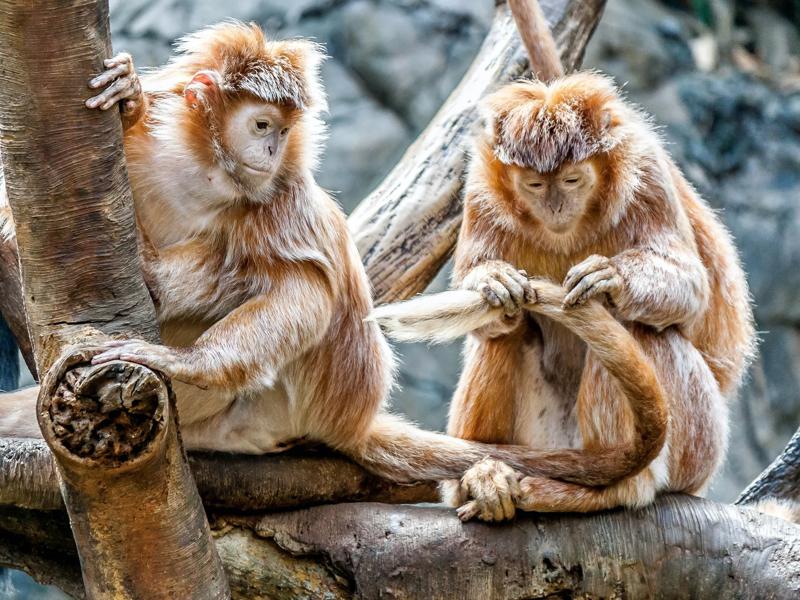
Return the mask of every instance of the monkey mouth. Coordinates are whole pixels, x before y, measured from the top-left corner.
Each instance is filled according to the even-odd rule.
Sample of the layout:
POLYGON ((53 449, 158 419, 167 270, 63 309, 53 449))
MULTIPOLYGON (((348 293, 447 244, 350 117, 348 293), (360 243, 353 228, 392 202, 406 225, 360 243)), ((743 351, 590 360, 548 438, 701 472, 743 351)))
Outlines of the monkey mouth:
POLYGON ((242 166, 247 170, 257 173, 261 175, 271 175, 273 171, 260 168, 255 167, 247 163, 242 162, 242 166))

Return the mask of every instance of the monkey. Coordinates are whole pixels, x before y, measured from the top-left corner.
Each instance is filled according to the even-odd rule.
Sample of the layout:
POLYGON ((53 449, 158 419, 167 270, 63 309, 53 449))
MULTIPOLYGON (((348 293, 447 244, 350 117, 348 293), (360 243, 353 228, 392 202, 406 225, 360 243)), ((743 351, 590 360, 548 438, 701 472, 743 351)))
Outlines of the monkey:
MULTIPOLYGON (((453 291, 378 308, 372 317, 400 339, 449 339, 468 332, 461 376, 451 403, 447 432, 463 439, 579 452, 584 473, 526 476, 490 457, 478 463, 460 480, 442 485, 444 501, 458 507, 461 519, 504 520, 521 511, 589 512, 622 506, 633 507, 648 505, 659 491, 704 492, 726 453, 729 401, 735 395, 755 348, 754 322, 747 284, 731 236, 706 202, 697 194, 669 155, 650 118, 625 100, 611 79, 594 71, 565 75, 558 64, 553 79, 520 81, 506 85, 483 100, 484 128, 476 134, 464 192, 464 218, 455 250, 453 291), (636 389, 642 363, 660 391, 655 394, 636 389), (609 317, 622 326, 628 337, 605 337, 609 317)), ((548 29, 538 23, 539 36, 548 29)))
MULTIPOLYGON (((95 365, 114 360, 132 361, 162 372, 172 379, 182 437, 186 448, 256 454, 279 452, 304 443, 321 443, 341 452, 374 473, 401 483, 459 478, 483 457, 492 456, 529 475, 552 474, 550 454, 523 447, 488 445, 419 429, 385 409, 393 379, 394 358, 377 324, 367 318, 373 308, 368 280, 340 207, 314 180, 313 171, 319 155, 325 95, 318 73, 323 49, 305 40, 270 41, 256 25, 228 22, 186 36, 168 64, 139 78, 130 55, 123 53, 104 62, 105 70, 89 81, 96 94, 85 102, 90 110, 120 110, 124 133, 124 146, 135 209, 143 274, 155 304, 163 345, 124 339, 109 341, 93 359, 95 365)), ((34 414, 35 388, 0 398, 0 434, 19 435, 21 421, 34 414)), ((35 422, 24 431, 36 436, 35 422)), ((14 229, 7 214, 5 228, 14 229)))

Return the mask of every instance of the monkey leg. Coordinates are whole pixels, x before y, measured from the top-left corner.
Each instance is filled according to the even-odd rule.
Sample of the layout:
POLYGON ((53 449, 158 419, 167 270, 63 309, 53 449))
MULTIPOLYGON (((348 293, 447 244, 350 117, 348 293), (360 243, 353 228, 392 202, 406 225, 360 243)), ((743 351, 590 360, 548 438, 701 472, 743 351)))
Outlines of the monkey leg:
POLYGON ((249 454, 264 454, 288 449, 292 441, 302 437, 304 432, 297 430, 290 415, 288 398, 282 386, 255 392, 223 395, 223 390, 212 393, 194 388, 197 392, 190 396, 184 395, 178 390, 177 402, 183 440, 187 449, 208 450, 249 454))
MULTIPOLYGON (((588 512, 623 506, 633 507, 647 505, 659 491, 679 491, 694 494, 700 493, 720 465, 725 452, 728 429, 727 405, 713 374, 699 351, 674 328, 658 333, 649 328, 635 325, 630 330, 647 355, 652 358, 665 391, 670 417, 666 442, 658 455, 642 470, 610 485, 592 486, 540 476, 522 477, 517 488, 512 485, 509 465, 487 458, 469 470, 462 479, 456 499, 462 500, 459 516, 465 520, 475 517, 488 521, 508 519, 513 515, 510 504, 524 511, 555 512, 588 512)), ((624 445, 635 434, 630 407, 619 389, 619 384, 604 368, 597 358, 589 354, 578 398, 578 420, 584 445, 583 451, 587 463, 606 459, 605 447, 624 445)))
MULTIPOLYGON (((522 328, 518 326, 516 331, 495 337, 491 329, 484 335, 477 335, 468 339, 465 351, 464 365, 459 382, 450 406, 447 433, 457 438, 492 443, 509 443, 513 437, 515 397, 520 379, 524 373, 524 355, 522 328)), ((458 480, 443 481, 440 488, 443 501, 452 506, 460 506, 466 498, 462 493, 458 480)))

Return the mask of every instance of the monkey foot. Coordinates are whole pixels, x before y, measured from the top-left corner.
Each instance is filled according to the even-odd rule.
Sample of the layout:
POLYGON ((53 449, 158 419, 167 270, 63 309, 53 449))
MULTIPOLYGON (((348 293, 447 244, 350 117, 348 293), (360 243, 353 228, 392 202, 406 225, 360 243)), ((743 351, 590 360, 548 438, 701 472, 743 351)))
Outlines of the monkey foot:
POLYGON ((467 521, 476 517, 480 520, 490 522, 497 522, 512 519, 515 514, 515 506, 520 496, 519 475, 510 467, 504 463, 489 458, 485 458, 471 467, 464 475, 461 481, 461 488, 462 496, 471 499, 456 510, 461 521, 467 521))

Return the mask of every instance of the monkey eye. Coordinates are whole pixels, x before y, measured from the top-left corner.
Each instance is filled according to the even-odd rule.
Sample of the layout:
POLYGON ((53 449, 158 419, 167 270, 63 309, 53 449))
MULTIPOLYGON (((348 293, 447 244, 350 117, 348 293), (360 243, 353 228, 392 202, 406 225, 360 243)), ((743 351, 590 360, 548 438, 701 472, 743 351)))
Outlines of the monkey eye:
POLYGON ((289 130, 289 127, 284 127, 280 132, 280 134, 282 137, 288 134, 289 130))
POLYGON ((269 128, 270 126, 270 122, 265 120, 257 120, 255 123, 256 129, 260 132, 266 132, 269 128))
POLYGON ((536 189, 543 187, 543 183, 539 181, 532 181, 527 183, 528 187, 536 189))
POLYGON ((577 176, 572 176, 574 177, 569 177, 564 179, 564 182, 568 184, 573 184, 578 183, 580 178, 577 176))

